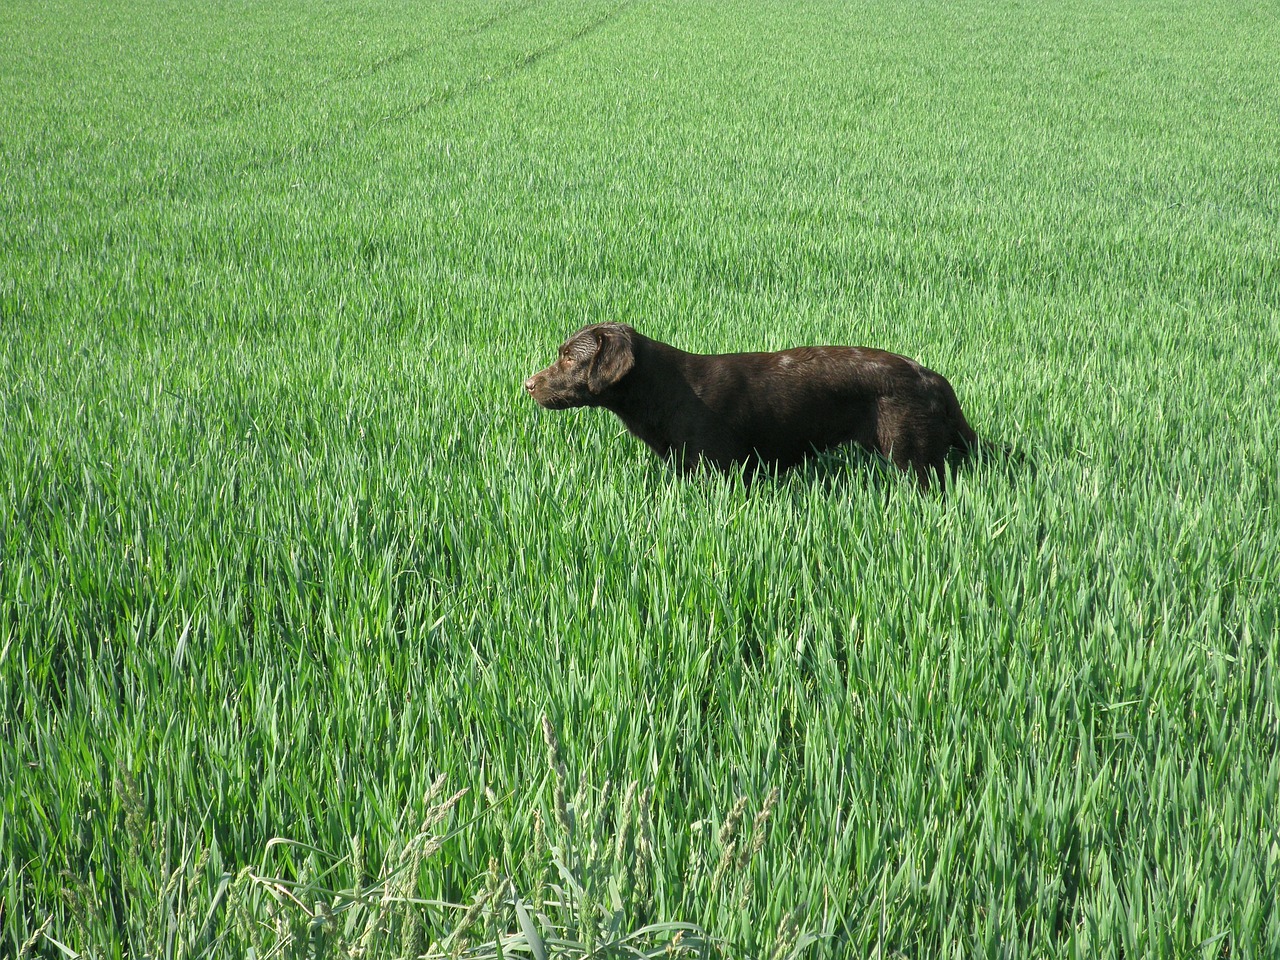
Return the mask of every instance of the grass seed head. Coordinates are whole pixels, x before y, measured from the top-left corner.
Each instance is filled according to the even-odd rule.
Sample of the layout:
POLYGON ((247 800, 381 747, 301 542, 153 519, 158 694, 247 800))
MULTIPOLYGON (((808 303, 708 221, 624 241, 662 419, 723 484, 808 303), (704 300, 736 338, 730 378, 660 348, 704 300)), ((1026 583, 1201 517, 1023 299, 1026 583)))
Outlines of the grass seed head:
POLYGON ((736 801, 719 832, 718 839, 722 847, 727 847, 734 843, 747 805, 747 799, 744 795, 736 801))
POLYGON ((353 888, 360 889, 364 884, 365 867, 364 860, 364 845, 362 837, 358 834, 353 834, 350 839, 350 858, 353 888))
POLYGON ((560 770, 560 745, 555 729, 545 712, 541 717, 544 739, 548 749, 548 764, 554 770, 560 770))
POLYGON ((17 954, 17 960, 23 960, 32 955, 33 950, 53 921, 53 917, 51 914, 32 934, 29 938, 22 943, 17 954))
POLYGON ((753 821, 749 842, 743 845, 739 854, 738 867, 741 870, 746 868, 752 857, 762 849, 765 841, 767 823, 780 795, 779 787, 775 786, 769 793, 753 821))
POLYGON ((633 808, 638 781, 632 780, 625 791, 617 827, 614 854, 615 861, 621 865, 624 861, 624 856, 629 853, 633 830, 633 808))
POLYGON ((795 942, 798 929, 798 922, 790 911, 782 916, 775 932, 773 949, 770 954, 770 960, 783 960, 790 952, 795 942))

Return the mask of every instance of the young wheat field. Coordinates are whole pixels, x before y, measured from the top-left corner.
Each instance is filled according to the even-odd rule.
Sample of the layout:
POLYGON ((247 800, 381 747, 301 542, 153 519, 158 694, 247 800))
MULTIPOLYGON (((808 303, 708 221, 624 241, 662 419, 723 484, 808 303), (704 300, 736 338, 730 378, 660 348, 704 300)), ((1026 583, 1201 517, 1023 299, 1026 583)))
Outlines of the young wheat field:
POLYGON ((215 957, 1202 958, 1280 957, 1280 16, 1274 4, 1225 0, 852 0, 316 0, 96 3, 87 0, 4 0, 0 24, 0 956, 215 957), (675 475, 603 410, 541 411, 520 387, 572 330, 605 320, 700 353, 840 342, 904 352, 948 377, 977 433, 1026 459, 970 464, 939 497, 869 455, 844 451, 748 489, 732 477, 675 475))

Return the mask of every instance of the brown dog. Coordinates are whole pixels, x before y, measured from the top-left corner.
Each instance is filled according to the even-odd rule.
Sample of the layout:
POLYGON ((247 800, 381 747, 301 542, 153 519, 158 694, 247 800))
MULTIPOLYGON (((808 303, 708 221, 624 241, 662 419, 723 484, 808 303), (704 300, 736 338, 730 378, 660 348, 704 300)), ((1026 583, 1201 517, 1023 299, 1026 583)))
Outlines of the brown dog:
POLYGON ((834 346, 802 347, 783 351, 718 355, 691 354, 646 337, 624 324, 608 323, 583 327, 560 347, 558 361, 525 380, 525 389, 542 407, 553 409, 596 405, 612 411, 657 454, 688 470, 705 461, 723 470, 746 467, 747 480, 759 465, 782 471, 801 462, 808 454, 852 442, 883 455, 903 470, 912 469, 922 487, 928 487, 935 474, 942 483, 947 455, 954 448, 964 452, 978 443, 946 378, 905 357, 872 348, 834 346))

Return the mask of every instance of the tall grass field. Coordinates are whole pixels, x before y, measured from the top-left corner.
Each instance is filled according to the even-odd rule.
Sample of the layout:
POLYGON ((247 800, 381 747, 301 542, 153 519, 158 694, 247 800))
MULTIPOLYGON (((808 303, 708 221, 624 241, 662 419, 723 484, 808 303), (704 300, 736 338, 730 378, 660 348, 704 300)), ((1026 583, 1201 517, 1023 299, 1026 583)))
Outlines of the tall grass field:
POLYGON ((813 0, 208 0, 6 0, 0 6, 0 956, 49 958, 1095 958, 1278 958, 1280 940, 1280 9, 1242 0, 813 0), (969 463, 940 496, 868 454, 842 450, 745 488, 741 478, 672 472, 604 410, 541 411, 521 388, 578 326, 608 320, 707 354, 827 343, 875 346, 910 356, 948 377, 977 433, 1020 456, 969 463))

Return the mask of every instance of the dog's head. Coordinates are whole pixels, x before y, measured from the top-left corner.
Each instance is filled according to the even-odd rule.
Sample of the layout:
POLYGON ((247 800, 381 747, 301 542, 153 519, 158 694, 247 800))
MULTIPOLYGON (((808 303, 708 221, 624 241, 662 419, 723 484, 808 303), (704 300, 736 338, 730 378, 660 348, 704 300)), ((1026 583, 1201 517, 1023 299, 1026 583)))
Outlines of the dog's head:
POLYGON ((630 326, 616 323, 606 323, 584 327, 560 345, 558 359, 548 367, 534 374, 525 381, 525 389, 537 403, 548 409, 563 409, 572 407, 601 405, 610 390, 631 371, 635 364, 636 333, 630 326))

